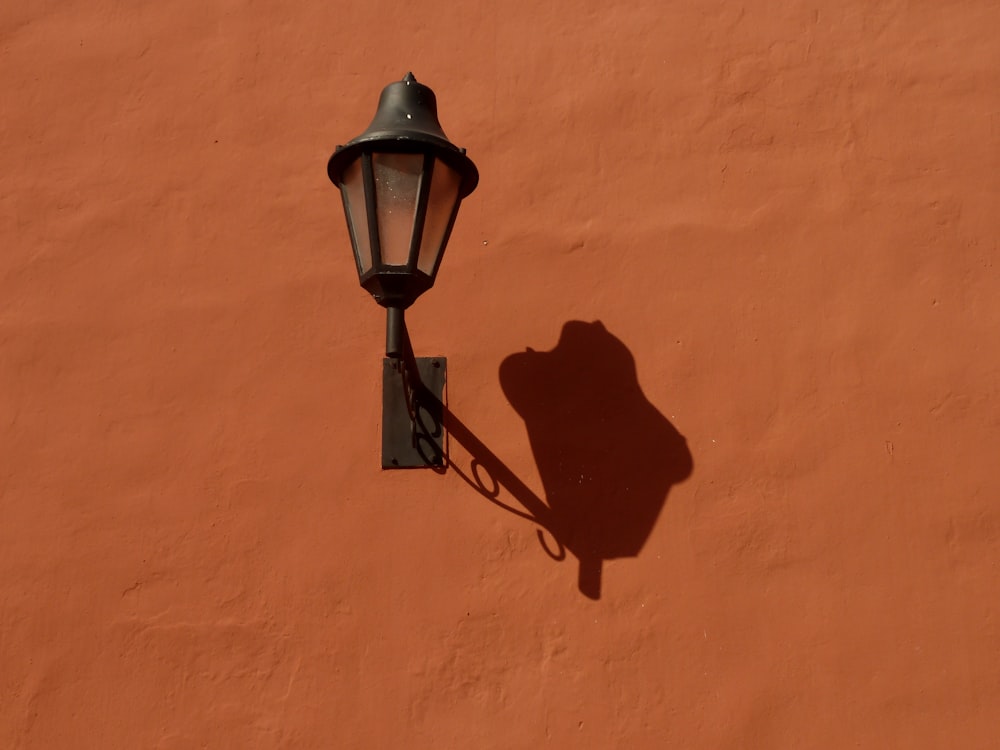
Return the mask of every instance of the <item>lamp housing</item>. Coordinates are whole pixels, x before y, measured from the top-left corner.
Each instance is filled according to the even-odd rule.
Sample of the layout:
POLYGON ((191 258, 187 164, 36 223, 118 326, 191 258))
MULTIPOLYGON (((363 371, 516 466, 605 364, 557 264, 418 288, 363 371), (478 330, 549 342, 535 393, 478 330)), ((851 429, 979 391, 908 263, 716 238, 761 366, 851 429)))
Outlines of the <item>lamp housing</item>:
POLYGON ((373 121, 363 133, 335 150, 328 163, 328 177, 340 189, 361 285, 384 307, 405 309, 434 283, 461 201, 478 185, 478 170, 463 149, 450 142, 438 121, 436 99, 432 89, 417 82, 411 72, 402 81, 391 83, 383 89, 373 121))

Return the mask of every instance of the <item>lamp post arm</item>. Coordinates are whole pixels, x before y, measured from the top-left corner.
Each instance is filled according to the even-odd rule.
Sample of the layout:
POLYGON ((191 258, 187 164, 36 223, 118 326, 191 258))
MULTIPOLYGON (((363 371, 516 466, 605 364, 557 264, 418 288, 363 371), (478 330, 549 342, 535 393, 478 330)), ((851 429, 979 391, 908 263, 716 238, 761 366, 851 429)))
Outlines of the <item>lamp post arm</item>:
POLYGON ((423 385, 407 329, 403 309, 396 307, 387 307, 386 357, 392 360, 394 368, 402 375, 408 391, 407 399, 409 402, 412 393, 420 390, 423 385))
MULTIPOLYGON (((437 455, 442 456, 441 447, 433 437, 440 436, 442 428, 440 411, 442 407, 440 400, 434 396, 422 378, 418 361, 414 354, 405 323, 404 310, 398 307, 387 307, 386 354, 387 361, 398 376, 398 385, 409 426, 410 446, 418 450, 420 438, 429 438, 432 444, 437 446, 437 455), (419 410, 429 406, 434 407, 430 432, 419 410)), ((434 367, 438 367, 437 359, 433 359, 434 367)))
MULTIPOLYGON (((406 355, 406 351, 409 347, 409 341, 406 329, 403 309, 398 307, 388 307, 386 310, 387 314, 386 323, 386 357, 398 361, 406 355)), ((408 356, 413 357, 411 349, 408 356)))

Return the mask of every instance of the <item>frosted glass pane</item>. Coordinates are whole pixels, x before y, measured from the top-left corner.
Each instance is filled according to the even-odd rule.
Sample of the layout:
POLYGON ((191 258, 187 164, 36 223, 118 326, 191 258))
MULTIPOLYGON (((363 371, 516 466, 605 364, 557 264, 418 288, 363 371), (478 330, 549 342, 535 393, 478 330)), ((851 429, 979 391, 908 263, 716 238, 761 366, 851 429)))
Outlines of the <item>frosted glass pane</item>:
POLYGON ((341 188, 345 201, 346 212, 360 275, 372 268, 372 257, 362 174, 360 157, 347 167, 343 173, 341 188))
POLYGON ((380 245, 383 263, 391 265, 403 265, 407 263, 413 230, 421 171, 424 157, 419 154, 373 154, 373 169, 376 191, 376 207, 378 218, 380 245))
POLYGON ((428 274, 432 273, 437 258, 440 253, 445 234, 457 200, 461 179, 458 173, 438 159, 434 167, 418 262, 418 269, 428 274))

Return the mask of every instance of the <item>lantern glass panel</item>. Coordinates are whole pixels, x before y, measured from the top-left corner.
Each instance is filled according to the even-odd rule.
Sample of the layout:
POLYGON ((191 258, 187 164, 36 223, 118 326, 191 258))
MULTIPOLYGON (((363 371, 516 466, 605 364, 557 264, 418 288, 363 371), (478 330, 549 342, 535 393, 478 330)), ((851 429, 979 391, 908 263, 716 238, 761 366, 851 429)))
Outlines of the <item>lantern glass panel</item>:
POLYGON ((402 266, 407 264, 411 242, 424 157, 420 154, 377 153, 372 156, 376 196, 376 206, 382 263, 387 265, 402 266))
POLYGON ((447 230, 457 204, 461 178, 456 171, 438 159, 434 165, 417 266, 419 270, 429 275, 433 273, 438 258, 442 250, 447 230))
POLYGON ((341 186, 352 243, 355 251, 359 274, 362 275, 372 268, 372 255, 361 164, 362 159, 358 158, 344 170, 341 186))

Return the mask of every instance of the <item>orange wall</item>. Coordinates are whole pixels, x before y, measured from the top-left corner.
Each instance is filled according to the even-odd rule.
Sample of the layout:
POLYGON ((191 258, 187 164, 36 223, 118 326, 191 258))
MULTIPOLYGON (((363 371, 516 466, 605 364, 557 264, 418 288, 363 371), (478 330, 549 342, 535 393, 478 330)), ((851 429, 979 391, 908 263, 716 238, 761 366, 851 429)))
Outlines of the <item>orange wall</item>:
POLYGON ((999 264, 1000 7, 994 2, 520 2, 47 2, 0 6, 0 748, 887 748, 995 748, 1000 701, 1000 469, 999 264), (449 357, 449 407, 475 440, 449 442, 454 468, 446 474, 379 470, 383 315, 356 283, 338 196, 324 173, 330 151, 368 125, 380 88, 410 70, 437 92, 444 130, 478 162, 482 184, 463 206, 438 283, 408 316, 417 353, 449 357), (666 461, 680 467, 638 553, 605 561, 599 600, 581 595, 573 552, 559 564, 539 544, 536 525, 490 503, 459 476, 487 452, 509 472, 499 502, 559 494, 567 516, 586 506, 612 528, 635 486, 656 497, 666 461), (527 348, 552 351, 567 321, 600 322, 633 362, 641 392, 579 351, 558 366, 567 388, 501 380, 501 363, 527 348), (554 457, 584 468, 576 496, 554 457), (551 442, 529 440, 523 399, 551 442))

